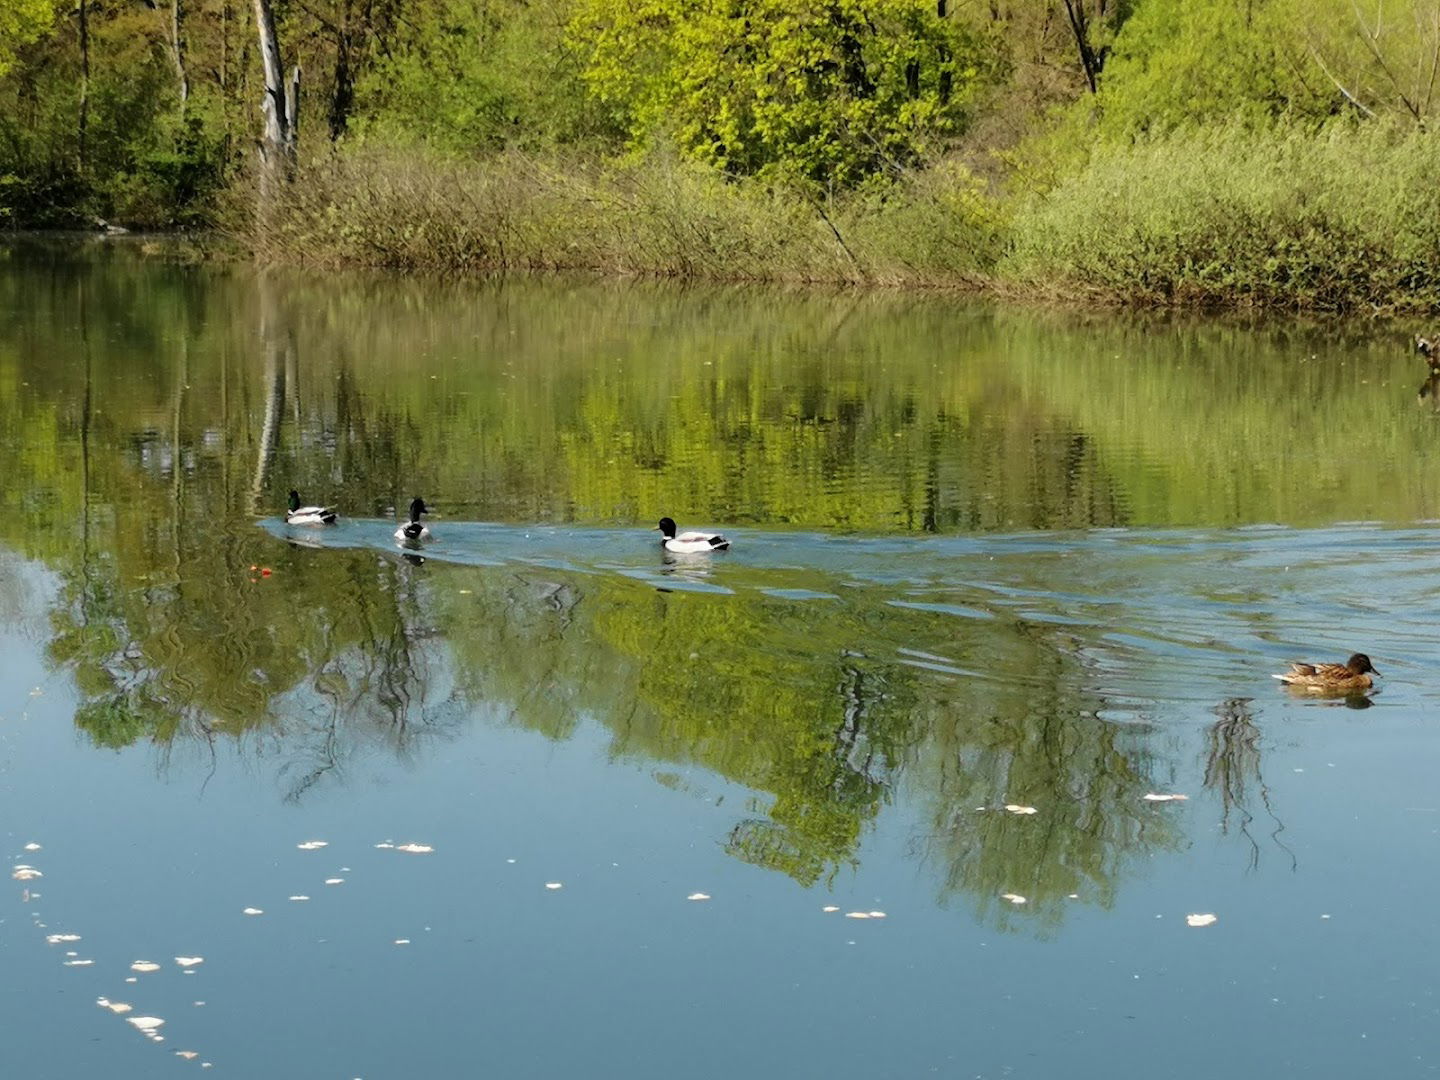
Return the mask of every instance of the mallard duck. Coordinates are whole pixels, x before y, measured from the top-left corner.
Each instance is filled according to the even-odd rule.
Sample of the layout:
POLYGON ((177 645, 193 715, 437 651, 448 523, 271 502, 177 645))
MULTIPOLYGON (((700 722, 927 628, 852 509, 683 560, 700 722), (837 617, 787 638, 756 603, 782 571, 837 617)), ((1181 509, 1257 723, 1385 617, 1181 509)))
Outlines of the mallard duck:
POLYGON ((336 524, 337 514, 333 507, 310 506, 302 506, 298 492, 292 488, 289 493, 289 508, 285 517, 287 524, 318 526, 336 524))
POLYGON ((1431 340, 1417 334, 1415 339, 1416 349, 1426 360, 1432 377, 1440 374, 1440 339, 1431 340))
POLYGON ((401 526, 394 534, 395 539, 417 541, 430 539, 431 534, 427 527, 420 522, 420 515, 430 512, 422 498, 417 497, 410 503, 409 521, 401 526))
POLYGON ((665 550, 676 553, 702 553, 728 549, 730 541, 722 535, 697 532, 688 532, 677 534, 677 526, 673 519, 664 516, 656 527, 663 535, 662 543, 665 550))
POLYGON ((1373 684, 1372 675, 1380 674, 1372 665, 1369 657, 1362 653, 1355 653, 1343 664, 1325 663, 1317 664, 1293 663, 1289 672, 1271 676, 1292 687, 1315 692, 1354 692, 1369 689, 1373 684))

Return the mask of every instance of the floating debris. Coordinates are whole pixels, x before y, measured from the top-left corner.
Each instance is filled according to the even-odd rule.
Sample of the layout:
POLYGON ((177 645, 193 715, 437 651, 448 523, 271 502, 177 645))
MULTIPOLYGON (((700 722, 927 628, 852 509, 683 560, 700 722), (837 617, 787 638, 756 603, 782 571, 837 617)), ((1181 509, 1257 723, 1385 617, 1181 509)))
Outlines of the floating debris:
POLYGON ((1201 914, 1190 914, 1186 916, 1187 925, 1191 927, 1205 927, 1214 924, 1217 920, 1217 916, 1212 913, 1205 913, 1201 914))
POLYGON ((883 919, 888 917, 886 912, 876 910, 878 911, 870 911, 868 914, 871 919, 883 919))
POLYGON ((1155 802, 1188 801, 1188 795, 1175 793, 1155 793, 1151 792, 1143 796, 1144 801, 1155 802))
POLYGON ((514 864, 518 861, 514 858, 507 858, 506 860, 507 864, 514 864))
POLYGON ((251 916, 256 916, 263 915, 263 909, 252 907, 245 907, 242 912, 244 915, 251 916))
POLYGON ((113 1002, 103 996, 97 999, 97 1006, 104 1008, 116 1014, 122 1015, 132 1011, 132 1005, 122 1002, 113 1002))
POLYGON ((135 976, 125 977, 124 981, 128 984, 133 984, 138 982, 138 980, 135 976))
POLYGON ((12 874, 13 879, 19 881, 27 881, 42 878, 43 874, 38 870, 31 866, 24 864, 20 864, 14 867, 12 874))
POLYGON ((321 840, 310 840, 297 844, 297 849, 306 851, 322 849, 328 846, 328 842, 321 840))
POLYGON ((827 905, 821 908, 823 913, 833 913, 839 911, 839 907, 834 905, 827 905))
POLYGON ((197 1052, 188 1050, 174 1050, 175 1055, 187 1060, 193 1060, 199 1056, 197 1052))
POLYGON ((393 849, 395 846, 393 842, 385 841, 386 842, 381 842, 374 845, 375 849, 393 849))
POLYGON ((688 901, 707 901, 711 899, 710 895, 702 892, 695 892, 686 897, 688 901))
POLYGON ((178 956, 174 958, 176 964, 182 967, 194 967, 204 963, 204 958, 199 956, 178 956))
POLYGON ((336 886, 344 883, 345 879, 337 877, 333 878, 325 879, 324 884, 328 886, 336 886))
POLYGON ((163 1019, 149 1016, 127 1018, 127 1022, 143 1032, 154 1032, 166 1022, 163 1019))
POLYGON ((1004 809, 1013 814, 1020 815, 1032 815, 1039 812, 1036 807, 1017 804, 1005 804, 1004 809))
POLYGON ((132 963, 131 970, 140 973, 150 973, 160 970, 161 965, 155 962, 139 960, 132 963))
POLYGON ((310 897, 306 895, 293 895, 288 897, 289 900, 293 902, 305 902, 310 900, 310 897))
POLYGON ((48 944, 54 944, 75 942, 81 940, 81 935, 70 933, 56 933, 47 935, 46 940, 48 944))
POLYGON ((24 851, 31 852, 42 850, 42 844, 31 842, 24 845, 24 851))
POLYGON ((71 959, 64 961, 64 966, 71 967, 77 967, 90 966, 94 964, 94 959, 71 959))
POLYGON ((564 885, 560 882, 549 882, 544 885, 547 890, 560 890, 564 885))
POLYGON ((395 850, 407 853, 418 854, 424 854, 433 853, 434 849, 431 845, 415 843, 405 843, 407 844, 398 845, 395 850))
POLYGON ((1003 893, 1000 897, 1015 905, 1022 905, 1028 902, 1026 897, 1018 894, 1010 893, 1003 893))
POLYGON ((872 916, 867 912, 857 911, 846 912, 845 917, 851 919, 868 919, 872 916))
POLYGON ((411 939, 400 938, 394 940, 394 944, 398 946, 403 946, 411 944, 411 939))

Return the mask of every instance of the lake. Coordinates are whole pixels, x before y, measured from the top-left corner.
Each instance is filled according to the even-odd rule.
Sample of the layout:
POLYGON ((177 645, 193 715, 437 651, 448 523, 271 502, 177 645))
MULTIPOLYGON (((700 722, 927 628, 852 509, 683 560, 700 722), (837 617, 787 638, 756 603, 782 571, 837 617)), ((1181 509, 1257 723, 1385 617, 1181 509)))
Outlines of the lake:
POLYGON ((1430 680, 1440 642, 1440 419, 1404 327, 998 308, 964 299, 534 279, 460 283, 176 263, 145 238, 62 246, 17 238, 0 248, 0 830, 9 860, 0 920, 5 1076, 550 1077, 1141 1077, 1432 1075, 1439 1067, 1435 961, 1440 691, 1430 680), (1359 649, 1382 673, 1376 693, 1348 699, 1294 695, 1270 677, 1292 659, 1341 660, 1359 649), (663 555, 654 525, 724 528, 734 547, 710 558, 663 555), (435 508, 429 544, 397 544, 395 520, 416 494, 435 508), (289 488, 341 512, 333 529, 286 526, 289 488))

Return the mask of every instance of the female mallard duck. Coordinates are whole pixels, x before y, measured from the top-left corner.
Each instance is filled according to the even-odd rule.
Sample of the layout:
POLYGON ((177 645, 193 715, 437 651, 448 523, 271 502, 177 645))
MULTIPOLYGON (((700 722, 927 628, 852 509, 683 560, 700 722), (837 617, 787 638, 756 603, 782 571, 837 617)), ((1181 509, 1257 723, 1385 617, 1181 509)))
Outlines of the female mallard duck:
POLYGON ((677 525, 670 517, 663 517, 656 528, 664 535, 662 543, 665 550, 676 553, 703 553, 728 549, 730 541, 722 535, 697 532, 688 532, 677 534, 677 525))
POLYGON ((1429 367, 1430 375, 1435 376, 1440 375, 1440 339, 1430 339, 1417 335, 1415 340, 1417 352, 1424 357, 1429 367))
POLYGON ((297 491, 293 489, 289 493, 289 508, 284 519, 288 524, 317 526, 336 524, 337 514, 333 507, 303 506, 297 491))
POLYGON ((1315 692, 1355 692, 1370 689, 1374 683, 1371 676, 1380 674, 1371 664, 1370 658, 1361 652, 1351 656, 1345 664, 1324 663, 1320 664, 1293 663, 1289 672, 1272 676, 1292 687, 1315 692))
POLYGON ((427 527, 420 522, 420 515, 430 512, 422 499, 418 497, 410 503, 409 521, 401 526, 394 534, 395 539, 415 541, 427 540, 431 538, 431 534, 427 527))

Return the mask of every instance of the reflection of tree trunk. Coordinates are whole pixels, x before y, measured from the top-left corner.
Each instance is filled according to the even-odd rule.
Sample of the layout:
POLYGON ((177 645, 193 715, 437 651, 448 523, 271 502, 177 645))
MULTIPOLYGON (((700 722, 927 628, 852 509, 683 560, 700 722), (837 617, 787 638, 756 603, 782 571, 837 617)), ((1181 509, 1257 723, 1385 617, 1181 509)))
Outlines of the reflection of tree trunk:
POLYGON ((285 366, 282 360, 284 333, 272 288, 263 278, 260 283, 260 300, 261 304, 260 333, 265 360, 265 383, 266 401, 264 419, 251 490, 250 513, 258 514, 262 496, 266 487, 270 465, 277 444, 279 424, 285 397, 285 366))
POLYGON ((177 580, 179 579, 181 566, 180 523, 183 519, 183 468, 181 423, 184 395, 188 378, 188 337, 182 337, 173 398, 171 444, 172 466, 172 548, 177 580))

